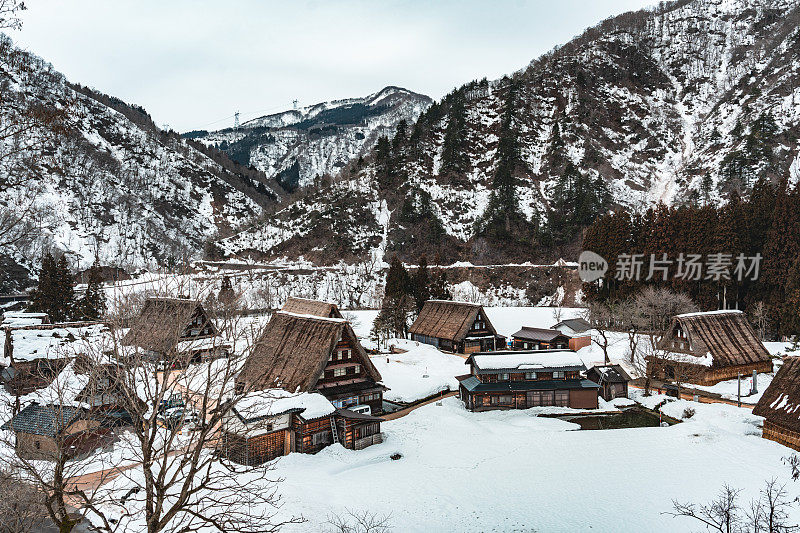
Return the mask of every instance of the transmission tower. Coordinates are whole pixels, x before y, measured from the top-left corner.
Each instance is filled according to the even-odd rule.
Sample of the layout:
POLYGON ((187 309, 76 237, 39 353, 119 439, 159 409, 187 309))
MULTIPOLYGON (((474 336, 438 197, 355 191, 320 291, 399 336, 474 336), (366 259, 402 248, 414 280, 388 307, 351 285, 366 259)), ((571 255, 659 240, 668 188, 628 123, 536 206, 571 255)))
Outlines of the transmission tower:
POLYGON ((239 111, 236 111, 234 115, 234 129, 237 130, 238 130, 240 125, 239 118, 239 111))

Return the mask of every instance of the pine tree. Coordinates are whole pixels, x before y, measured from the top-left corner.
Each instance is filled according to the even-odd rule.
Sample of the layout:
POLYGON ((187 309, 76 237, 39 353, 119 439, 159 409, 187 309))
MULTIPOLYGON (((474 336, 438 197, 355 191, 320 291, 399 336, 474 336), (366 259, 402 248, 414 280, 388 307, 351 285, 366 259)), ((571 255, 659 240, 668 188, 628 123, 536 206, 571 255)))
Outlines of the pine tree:
POLYGON ((397 298, 412 294, 410 277, 404 265, 397 257, 393 257, 390 263, 390 267, 387 274, 384 298, 397 298))
POLYGON ((218 296, 218 301, 222 302, 225 305, 230 305, 234 301, 235 297, 235 293, 233 289, 230 277, 226 275, 222 277, 221 286, 218 296))
POLYGON ((76 307, 79 318, 92 321, 99 320, 104 314, 106 310, 106 305, 105 294, 102 287, 102 278, 100 269, 98 263, 96 262, 89 270, 86 291, 84 295, 77 303, 76 307))
POLYGON ((415 308, 414 303, 411 279, 404 265, 398 258, 394 257, 391 261, 386 280, 384 296, 380 312, 376 320, 380 325, 382 334, 390 333, 402 337, 406 335, 408 327, 408 319, 415 308))
POLYGON ((469 160, 467 146, 467 131, 466 112, 464 98, 462 92, 456 92, 450 98, 450 105, 448 113, 448 121, 445 130, 442 148, 441 173, 465 174, 469 169, 469 160))
POLYGON ((419 260, 419 264, 412 281, 412 291, 417 313, 421 312, 424 303, 430 299, 430 278, 427 263, 427 258, 423 255, 419 260))
POLYGON ((62 322, 72 319, 75 313, 73 281, 65 255, 61 255, 57 262, 48 251, 43 257, 42 266, 39 277, 39 284, 32 294, 30 309, 34 311, 47 313, 52 322, 62 322))
POLYGON ((448 286, 447 275, 445 271, 440 271, 438 274, 433 276, 430 285, 430 299, 439 300, 452 300, 452 295, 448 286))
POLYGON ((781 307, 780 318, 780 327, 779 332, 784 335, 797 337, 800 333, 800 255, 795 260, 790 272, 785 290, 786 297, 781 307))

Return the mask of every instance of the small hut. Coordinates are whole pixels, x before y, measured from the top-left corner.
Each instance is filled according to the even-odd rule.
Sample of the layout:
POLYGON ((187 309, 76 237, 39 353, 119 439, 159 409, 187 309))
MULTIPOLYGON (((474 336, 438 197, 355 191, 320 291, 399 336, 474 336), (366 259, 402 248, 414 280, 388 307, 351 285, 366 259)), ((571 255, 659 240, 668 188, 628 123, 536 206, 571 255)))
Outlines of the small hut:
POLYGON ((459 353, 469 353, 493 351, 505 348, 505 337, 498 335, 481 305, 469 303, 438 300, 430 300, 425 303, 421 312, 409 330, 412 340, 435 346, 444 351, 459 353))
POLYGON ((772 440, 800 452, 800 397, 800 357, 791 356, 784 358, 782 367, 778 371, 758 402, 753 409, 754 414, 765 418, 762 435, 766 439, 772 440))
POLYGON ((628 384, 631 379, 625 370, 619 365, 597 365, 588 369, 587 374, 587 378, 600 386, 598 393, 604 400, 609 401, 615 398, 628 398, 628 384))
POLYGON ((27 406, 1 428, 15 432, 16 442, 15 447, 18 455, 24 459, 55 460, 65 456, 74 457, 83 454, 97 447, 109 430, 102 427, 100 421, 89 416, 85 410, 77 407, 56 405, 42 405, 35 403, 27 406))
POLYGON ((771 357, 742 312, 734 310, 717 311, 682 314, 674 317, 667 331, 658 343, 658 347, 665 355, 656 357, 648 357, 648 373, 658 378, 671 380, 683 376, 683 381, 700 385, 712 385, 724 380, 736 378, 739 374, 748 375, 754 371, 770 373, 773 367, 771 357))

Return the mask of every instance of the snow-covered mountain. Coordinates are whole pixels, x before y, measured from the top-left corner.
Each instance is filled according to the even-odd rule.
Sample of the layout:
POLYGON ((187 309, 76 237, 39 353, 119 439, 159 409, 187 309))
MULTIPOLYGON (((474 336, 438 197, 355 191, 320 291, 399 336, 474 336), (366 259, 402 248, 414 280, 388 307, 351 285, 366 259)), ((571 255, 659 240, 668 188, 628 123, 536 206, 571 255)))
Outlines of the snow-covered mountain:
MULTIPOLYGON (((547 217, 556 180, 570 162, 590 178, 603 177, 616 203, 638 209, 660 202, 675 204, 698 201, 723 201, 733 189, 745 193, 758 177, 796 181, 800 178, 800 0, 682 0, 608 19, 512 75, 493 81, 472 82, 458 89, 423 113, 404 139, 393 141, 391 155, 374 152, 362 168, 344 168, 338 181, 293 203, 264 223, 256 224, 220 243, 229 254, 302 255, 327 260, 344 255, 361 255, 380 247, 414 260, 420 252, 440 255, 441 260, 467 259, 478 262, 503 260, 475 236, 475 224, 487 206, 497 165, 498 146, 506 105, 512 109, 511 125, 526 167, 516 188, 521 211, 528 217, 547 217)), ((518 254, 536 257, 537 249, 519 250, 518 254)))
POLYGON ((246 122, 237 129, 226 129, 214 132, 194 131, 183 135, 221 149, 242 165, 251 165, 262 171, 270 178, 275 178, 288 190, 310 185, 317 176, 337 174, 346 164, 373 149, 380 135, 392 136, 399 121, 413 122, 433 103, 429 97, 398 87, 390 86, 366 97, 337 100, 261 117, 246 122))
POLYGON ((174 132, 159 131, 144 109, 69 82, 40 57, 16 48, 7 37, 0 35, 0 196, 0 283, 7 290, 16 288, 8 279, 24 277, 24 271, 38 265, 43 249, 54 247, 67 251, 75 267, 87 267, 97 257, 102 264, 132 269, 167 265, 200 255, 204 242, 214 236, 225 235, 279 197, 279 187, 259 173, 243 168, 219 154, 213 159, 189 145, 174 132))

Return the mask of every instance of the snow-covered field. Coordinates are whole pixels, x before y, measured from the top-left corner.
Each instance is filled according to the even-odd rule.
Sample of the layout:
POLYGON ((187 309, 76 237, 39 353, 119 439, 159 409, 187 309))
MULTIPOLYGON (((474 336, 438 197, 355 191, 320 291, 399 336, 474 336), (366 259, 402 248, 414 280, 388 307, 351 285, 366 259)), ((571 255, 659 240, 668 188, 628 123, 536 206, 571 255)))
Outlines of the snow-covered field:
POLYGON ((742 498, 756 497, 766 480, 775 477, 786 483, 791 495, 800 494, 800 484, 789 482, 789 470, 780 462, 791 450, 759 437, 758 420, 747 411, 730 406, 675 402, 664 407, 667 414, 680 417, 686 404, 696 409, 696 415, 682 424, 666 428, 644 428, 598 431, 576 431, 577 425, 556 419, 536 417, 528 410, 469 413, 456 398, 446 398, 441 406, 431 403, 402 418, 383 424, 386 442, 355 453, 334 445, 313 456, 293 454, 277 461, 276 473, 286 479, 279 489, 285 500, 284 512, 292 511, 309 519, 308 523, 290 527, 286 531, 321 531, 330 514, 365 509, 388 515, 395 532, 474 531, 700 531, 699 524, 660 514, 671 509, 672 498, 706 503, 724 483, 743 489, 742 498), (403 455, 398 461, 389 459, 395 452, 403 455))
POLYGON ((384 398, 391 401, 410 402, 427 397, 444 390, 457 390, 458 383, 454 376, 467 374, 469 370, 463 357, 443 353, 431 346, 404 339, 394 339, 388 342, 407 352, 395 354, 384 354, 372 357, 372 361, 383 377, 383 383, 391 390, 384 392, 384 398))

